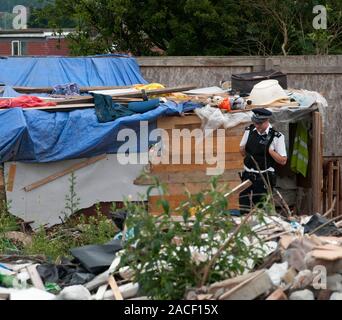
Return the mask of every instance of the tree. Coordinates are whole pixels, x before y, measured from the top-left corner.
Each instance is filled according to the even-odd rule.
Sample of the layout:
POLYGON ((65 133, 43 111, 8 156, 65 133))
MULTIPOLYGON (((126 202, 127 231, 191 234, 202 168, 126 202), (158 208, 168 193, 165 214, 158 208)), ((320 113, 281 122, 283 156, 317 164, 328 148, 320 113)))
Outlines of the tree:
POLYGON ((311 9, 322 0, 299 1, 295 0, 221 0, 180 0, 176 1, 160 0, 56 0, 41 9, 36 10, 30 25, 59 29, 65 27, 75 27, 76 32, 69 35, 72 53, 79 55, 118 52, 130 52, 135 55, 153 55, 158 51, 170 55, 275 55, 327 53, 341 53, 341 10, 342 2, 338 0, 324 0, 328 11, 328 30, 315 30, 312 25, 314 15, 311 9))

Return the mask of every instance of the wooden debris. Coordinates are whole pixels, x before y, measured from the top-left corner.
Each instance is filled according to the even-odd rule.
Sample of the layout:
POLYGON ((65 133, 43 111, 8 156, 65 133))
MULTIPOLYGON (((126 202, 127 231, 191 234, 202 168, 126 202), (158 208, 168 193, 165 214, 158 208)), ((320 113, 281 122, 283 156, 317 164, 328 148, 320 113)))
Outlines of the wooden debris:
MULTIPOLYGON (((137 284, 130 283, 120 286, 118 286, 118 289, 123 299, 127 299, 132 298, 137 296, 139 289, 139 285, 137 284)), ((106 291, 104 295, 104 300, 111 300, 115 299, 116 300, 113 294, 113 291, 111 290, 107 291, 106 291)))
POLYGON ((280 248, 286 250, 292 242, 292 240, 293 242, 296 238, 297 237, 291 234, 289 234, 281 236, 279 243, 280 248))
POLYGON ((33 285, 38 289, 45 291, 45 287, 43 282, 39 274, 36 269, 36 266, 38 265, 31 265, 27 267, 26 268, 26 269, 29 274, 33 285))
POLYGON ((253 300, 263 294, 267 293, 273 286, 271 280, 265 270, 261 270, 254 273, 246 280, 236 286, 232 289, 220 296, 219 300, 253 300))
POLYGON ((16 172, 16 166, 15 164, 11 164, 9 168, 7 183, 7 192, 11 192, 13 191, 14 183, 16 172))
POLYGON ((38 181, 31 184, 23 188, 27 192, 28 192, 33 190, 48 183, 66 175, 80 169, 85 167, 98 161, 102 160, 106 158, 105 154, 91 158, 71 166, 60 172, 56 173, 38 181))
MULTIPOLYGON (((16 86, 12 88, 19 93, 47 93, 52 92, 54 88, 52 87, 30 87, 16 86)), ((121 89, 125 89, 132 88, 132 86, 82 86, 84 87, 80 87, 80 92, 84 92, 100 90, 106 90, 121 89)))
POLYGON ((282 279, 287 285, 292 284, 297 274, 297 271, 292 267, 290 267, 286 273, 282 278, 282 279))
POLYGON ((267 300, 288 300, 287 296, 286 295, 282 289, 280 288, 277 289, 270 295, 265 299, 267 300))
POLYGON ((315 249, 310 252, 311 257, 318 259, 321 259, 331 261, 342 259, 342 247, 331 245, 324 245, 326 246, 322 246, 314 248, 315 249))
POLYGON ((113 276, 112 275, 108 277, 108 282, 111 288, 114 295, 115 300, 123 300, 123 298, 118 286, 113 276))

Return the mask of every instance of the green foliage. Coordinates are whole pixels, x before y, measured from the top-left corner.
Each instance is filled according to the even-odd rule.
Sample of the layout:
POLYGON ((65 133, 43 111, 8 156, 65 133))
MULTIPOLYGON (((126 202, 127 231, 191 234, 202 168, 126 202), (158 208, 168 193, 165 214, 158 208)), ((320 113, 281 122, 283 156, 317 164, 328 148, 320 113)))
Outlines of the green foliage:
MULTIPOLYGON (((217 189, 217 179, 212 179, 211 188, 205 193, 189 196, 189 205, 185 205, 180 211, 185 223, 178 222, 171 218, 169 204, 163 197, 160 202, 163 213, 158 216, 154 216, 148 213, 144 204, 126 202, 126 209, 130 214, 127 220, 127 228, 134 228, 134 236, 127 241, 121 260, 122 265, 128 265, 135 271, 134 281, 138 282, 145 294, 156 299, 181 299, 184 295, 186 288, 201 285, 207 265, 213 258, 215 254, 231 236, 232 238, 229 246, 218 255, 208 273, 208 282, 212 283, 242 273, 249 268, 246 262, 247 260, 256 261, 262 257, 264 251, 255 245, 261 243, 249 224, 245 224, 234 236, 232 234, 236 227, 236 221, 227 211, 227 200, 222 192, 217 189), (210 205, 205 204, 205 197, 210 197, 210 205)), ((156 180, 154 185, 149 188, 148 195, 155 189, 160 190, 164 193, 163 186, 156 180)), ((259 222, 263 223, 263 211, 259 210, 255 217, 259 222)))
POLYGON ((69 180, 70 184, 69 193, 66 197, 65 212, 65 219, 63 223, 48 230, 42 226, 32 234, 32 242, 22 248, 18 248, 4 236, 7 231, 13 231, 18 229, 17 220, 9 214, 6 203, 3 204, 0 211, 0 252, 4 253, 16 251, 16 253, 23 253, 29 255, 43 255, 52 261, 56 261, 61 257, 66 257, 70 256, 70 249, 76 247, 94 244, 103 244, 111 240, 118 231, 113 222, 102 213, 99 204, 96 207, 96 215, 88 217, 81 215, 75 218, 75 214, 78 210, 79 200, 75 189, 76 185, 76 177, 73 173, 69 180))
POLYGON ((32 235, 32 244, 25 247, 24 250, 25 254, 33 255, 37 254, 44 255, 52 261, 56 261, 60 257, 70 257, 70 248, 94 244, 103 244, 111 240, 118 230, 114 225, 112 221, 99 211, 95 216, 86 217, 82 215, 76 219, 68 219, 62 224, 48 231, 42 226, 32 235))
POLYGON ((81 215, 78 227, 82 232, 79 237, 78 242, 81 244, 104 244, 112 239, 118 230, 114 225, 112 221, 103 214, 101 212, 99 204, 97 204, 96 209, 97 213, 95 216, 91 216, 87 218, 81 215))
POLYGON ((34 10, 30 26, 51 27, 57 30, 64 27, 75 27, 77 32, 69 35, 73 54, 78 55, 118 52, 130 52, 135 55, 154 55, 158 49, 168 55, 260 55, 340 53, 342 49, 341 40, 341 12, 342 2, 338 0, 311 0, 307 1, 287 0, 181 0, 177 1, 155 0, 76 0, 72 1, 56 0, 53 4, 49 4, 42 10, 34 10), (313 28, 312 23, 314 16, 312 9, 317 3, 326 6, 328 13, 328 29, 323 32, 313 28))
POLYGON ((77 195, 76 190, 76 177, 74 173, 75 172, 72 172, 69 179, 69 184, 70 182, 69 188, 69 192, 65 197, 65 209, 66 210, 61 213, 66 217, 70 216, 76 213, 79 209, 80 199, 77 195))
POLYGON ((49 236, 47 232, 42 225, 32 236, 32 243, 24 248, 23 252, 28 255, 43 255, 52 261, 56 261, 59 257, 68 256, 69 254, 69 250, 74 244, 73 238, 63 234, 63 232, 55 234, 53 237, 49 236))
POLYGON ((18 250, 14 243, 6 238, 5 233, 6 235, 6 232, 14 231, 18 230, 18 225, 15 217, 10 214, 8 204, 4 201, 3 200, 0 204, 0 252, 7 253, 11 252, 16 251, 18 250))

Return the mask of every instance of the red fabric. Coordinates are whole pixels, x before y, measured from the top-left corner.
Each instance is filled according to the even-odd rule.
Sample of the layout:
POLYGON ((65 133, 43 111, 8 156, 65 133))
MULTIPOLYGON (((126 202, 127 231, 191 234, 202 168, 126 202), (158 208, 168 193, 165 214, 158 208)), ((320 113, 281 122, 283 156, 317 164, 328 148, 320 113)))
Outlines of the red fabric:
POLYGON ((49 106, 54 106, 58 105, 54 102, 48 102, 38 97, 34 96, 20 96, 20 97, 4 99, 0 99, 0 108, 8 108, 17 107, 28 108, 32 107, 49 106))
POLYGON ((231 111, 231 107, 229 98, 226 98, 220 103, 219 108, 222 109, 229 111, 231 111))

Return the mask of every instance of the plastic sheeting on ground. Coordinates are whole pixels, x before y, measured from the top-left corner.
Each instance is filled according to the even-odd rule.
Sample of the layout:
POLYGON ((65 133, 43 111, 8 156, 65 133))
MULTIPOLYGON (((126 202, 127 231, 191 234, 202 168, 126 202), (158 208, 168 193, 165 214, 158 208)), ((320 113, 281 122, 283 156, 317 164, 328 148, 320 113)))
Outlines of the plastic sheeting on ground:
MULTIPOLYGON (((148 112, 120 118, 114 121, 105 123, 99 123, 94 109, 76 110, 69 112, 48 112, 37 110, 25 110, 18 108, 0 111, 0 162, 12 161, 47 162, 78 158, 85 158, 105 153, 110 154, 118 152, 120 146, 125 142, 117 141, 117 137, 120 130, 125 128, 134 130, 140 142, 140 121, 149 121, 149 132, 157 126, 155 120, 159 117, 165 115, 176 115, 191 110, 201 105, 189 102, 179 104, 169 101, 148 112)), ((130 147, 130 152, 147 152, 148 142, 141 148, 139 143, 130 147)), ((149 141, 153 143, 157 141, 149 141)))
POLYGON ((113 55, 108 56, 78 57, 10 57, 0 59, 0 83, 7 85, 33 87, 42 87, 53 86, 72 82, 76 83, 80 86, 120 86, 136 84, 144 84, 148 82, 141 75, 140 70, 135 58, 125 57, 120 57, 113 55))

